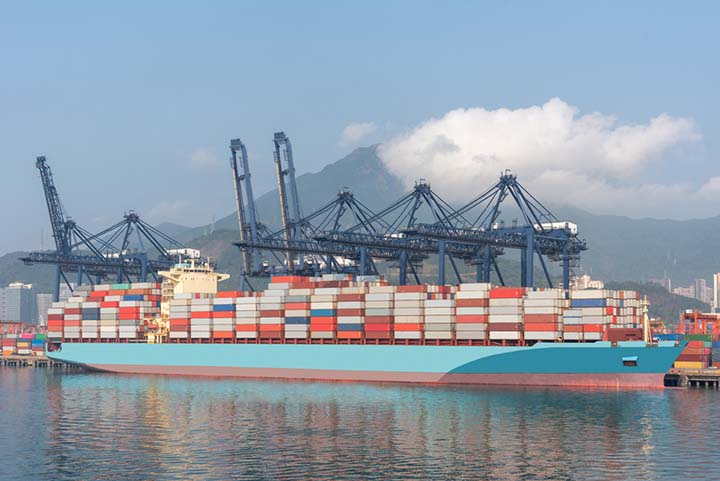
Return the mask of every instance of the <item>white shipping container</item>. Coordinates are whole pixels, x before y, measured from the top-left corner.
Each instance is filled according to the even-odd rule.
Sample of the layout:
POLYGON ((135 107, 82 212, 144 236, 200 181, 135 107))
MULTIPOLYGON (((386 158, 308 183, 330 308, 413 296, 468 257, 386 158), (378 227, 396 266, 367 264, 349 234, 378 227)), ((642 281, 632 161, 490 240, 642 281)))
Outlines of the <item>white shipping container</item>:
POLYGON ((424 335, 425 339, 430 340, 448 340, 452 339, 453 333, 449 331, 428 331, 426 330, 424 335))
POLYGON ((285 316, 286 318, 297 317, 310 317, 312 311, 308 310, 286 310, 285 312, 285 316))
POLYGON ((292 288, 294 289, 289 289, 288 294, 288 295, 293 296, 309 296, 313 294, 314 289, 310 288, 292 288))
POLYGON ((423 292, 396 292, 393 298, 397 301, 402 300, 402 301, 411 300, 423 300, 427 298, 427 293, 423 292))
POLYGON ((486 331, 488 325, 484 323, 456 323, 455 326, 457 333, 468 331, 476 332, 479 331, 486 331))
POLYGON ((562 309, 555 307, 527 307, 527 305, 524 309, 524 313, 532 315, 535 314, 541 314, 558 315, 562 313, 562 309))
POLYGON ((359 301, 339 301, 337 304, 337 308, 340 309, 363 309, 365 306, 365 302, 359 301))
POLYGON ((455 321, 455 315, 427 315, 427 313, 424 317, 424 322, 427 324, 435 324, 437 323, 442 324, 447 323, 451 323, 455 321))
POLYGON ((523 315, 523 310, 522 306, 509 306, 499 307, 491 306, 488 311, 489 315, 523 315))
POLYGON ((284 324, 286 318, 282 317, 260 317, 259 320, 259 324, 263 325, 272 324, 284 324))
POLYGON ((366 317, 371 316, 392 316, 393 314, 393 309, 387 308, 366 308, 365 311, 365 315, 366 317))
POLYGON ((456 315, 460 316, 461 315, 488 315, 490 310, 486 307, 456 307, 456 315))
POLYGON ((517 331, 489 331, 489 338, 492 340, 520 340, 521 336, 521 333, 517 331))
POLYGON ((304 339, 308 337, 309 331, 309 330, 300 331, 288 330, 286 328, 284 335, 285 339, 304 339))
POLYGON ((235 318, 242 319, 255 319, 260 317, 259 311, 236 311, 234 315, 235 315, 235 318))
POLYGON ((523 316, 515 314, 516 315, 505 315, 493 314, 491 313, 488 317, 489 323, 523 323, 523 316))
POLYGON ((425 303, 423 300, 399 300, 395 299, 394 306, 397 308, 410 308, 423 307, 425 303))
POLYGON ((459 291, 464 292, 471 291, 476 292, 489 291, 493 285, 490 283, 462 283, 458 285, 459 291))
POLYGON ((214 298, 213 301, 213 305, 231 305, 235 304, 235 299, 233 298, 214 298))
POLYGON ((241 339, 250 339, 257 338, 258 334, 257 331, 236 331, 236 338, 241 339))
POLYGON ((489 299, 489 291, 460 291, 455 294, 455 299, 489 299))
POLYGON ((420 331, 396 331, 394 335, 395 339, 413 339, 415 340, 422 339, 422 332, 420 331))
POLYGON ((288 294, 288 290, 286 289, 266 289, 263 294, 263 298, 262 296, 261 299, 274 298, 284 299, 284 297, 288 294))
POLYGON ((570 299, 597 299, 608 298, 611 294, 609 290, 601 289, 596 289, 576 290, 572 289, 574 290, 570 290, 570 299))
POLYGON ((311 302, 311 309, 314 310, 333 310, 337 308, 337 307, 336 303, 332 302, 311 302))
POLYGON ((527 340, 553 341, 561 339, 562 337, 560 333, 551 331, 526 331, 524 334, 524 338, 527 340))
POLYGON ((310 300, 312 304, 316 302, 321 303, 333 303, 337 301, 337 295, 327 295, 329 294, 322 295, 318 295, 317 292, 317 288, 315 294, 310 296, 310 300))
POLYGON ((456 335, 456 339, 461 340, 482 340, 486 339, 488 335, 486 331, 457 331, 456 335))
POLYGON ((431 308, 455 308, 455 300, 451 299, 429 299, 425 301, 424 306, 426 309, 431 308))
POLYGON ((518 307, 523 305, 523 298, 501 298, 499 299, 489 299, 489 307, 493 308, 494 307, 518 307))
POLYGON ((259 302, 257 297, 238 297, 240 298, 235 298, 236 309, 238 309, 238 307, 236 306, 243 305, 249 305, 253 306, 259 302))
POLYGON ((315 288, 314 293, 316 295, 329 295, 334 297, 341 292, 341 288, 337 287, 333 287, 331 288, 315 288))
POLYGON ((261 303, 260 305, 260 309, 261 311, 274 310, 283 310, 284 308, 284 303, 264 303, 266 304, 261 303))
POLYGON ((364 316, 338 316, 337 319, 338 324, 360 324, 364 323, 364 316))
POLYGON ((435 332, 440 332, 445 331, 452 332, 454 324, 452 323, 426 323, 424 327, 425 333, 430 331, 435 332))
POLYGON ((393 295, 393 291, 376 293, 371 291, 365 297, 365 301, 387 301, 392 302, 394 297, 393 295))
POLYGON ((402 308, 394 307, 394 314, 397 318, 397 316, 418 316, 423 315, 424 311, 421 307, 409 308, 402 308))
POLYGON ((454 315, 457 308, 447 307, 425 307, 424 312, 426 316, 445 315, 454 315))
POLYGON ((333 339, 335 334, 331 331, 311 331, 311 338, 318 339, 333 339))
POLYGON ((370 286, 368 290, 368 292, 374 295, 382 293, 383 294, 393 293, 396 292, 396 286, 370 286))

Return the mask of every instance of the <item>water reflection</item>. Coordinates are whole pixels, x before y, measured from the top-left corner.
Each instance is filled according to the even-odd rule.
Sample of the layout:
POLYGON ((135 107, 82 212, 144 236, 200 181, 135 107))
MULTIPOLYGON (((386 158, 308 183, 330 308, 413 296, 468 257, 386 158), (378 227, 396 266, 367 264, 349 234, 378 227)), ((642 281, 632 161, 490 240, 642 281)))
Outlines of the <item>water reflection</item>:
POLYGON ((0 369, 0 421, 4 431, 0 437, 1 478, 65 480, 185 480, 270 479, 310 480, 459 479, 643 480, 691 477, 713 479, 713 473, 704 472, 706 460, 718 454, 718 422, 718 393, 695 391, 626 392, 525 389, 440 388, 371 385, 212 380, 72 373, 56 373, 27 369, 0 369))

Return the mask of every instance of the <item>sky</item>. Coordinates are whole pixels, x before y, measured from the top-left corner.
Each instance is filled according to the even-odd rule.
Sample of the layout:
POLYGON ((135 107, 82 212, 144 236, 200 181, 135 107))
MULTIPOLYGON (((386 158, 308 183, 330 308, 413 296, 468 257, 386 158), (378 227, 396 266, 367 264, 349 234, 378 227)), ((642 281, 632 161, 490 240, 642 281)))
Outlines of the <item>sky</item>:
POLYGON ((152 223, 205 224, 234 210, 228 158, 228 140, 239 136, 247 146, 257 195, 274 187, 271 135, 280 129, 291 137, 298 173, 317 171, 358 147, 382 142, 381 156, 388 169, 408 183, 425 176, 448 198, 466 198, 511 167, 524 183, 552 202, 573 204, 591 211, 643 217, 693 218, 720 215, 720 65, 717 60, 719 4, 715 2, 491 2, 366 1, 362 2, 28 2, 3 2, 0 18, 0 140, 3 170, 0 179, 0 219, 6 227, 0 239, 0 252, 51 247, 50 228, 34 157, 48 156, 66 212, 91 231, 118 221, 130 209, 152 223))

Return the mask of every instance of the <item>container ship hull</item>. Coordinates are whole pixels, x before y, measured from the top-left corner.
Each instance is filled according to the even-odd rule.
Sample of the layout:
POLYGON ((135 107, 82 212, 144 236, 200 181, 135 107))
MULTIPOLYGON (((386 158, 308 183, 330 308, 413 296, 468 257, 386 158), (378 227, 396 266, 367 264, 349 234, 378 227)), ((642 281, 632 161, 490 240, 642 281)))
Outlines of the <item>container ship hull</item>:
POLYGON ((394 345, 314 344, 157 344, 135 343, 65 343, 58 352, 47 353, 54 360, 80 365, 88 369, 125 374, 142 374, 333 381, 378 382, 476 385, 509 385, 622 388, 662 388, 665 374, 683 349, 670 341, 649 347, 644 342, 621 342, 614 346, 607 342, 585 343, 538 343, 533 346, 416 346, 394 345))

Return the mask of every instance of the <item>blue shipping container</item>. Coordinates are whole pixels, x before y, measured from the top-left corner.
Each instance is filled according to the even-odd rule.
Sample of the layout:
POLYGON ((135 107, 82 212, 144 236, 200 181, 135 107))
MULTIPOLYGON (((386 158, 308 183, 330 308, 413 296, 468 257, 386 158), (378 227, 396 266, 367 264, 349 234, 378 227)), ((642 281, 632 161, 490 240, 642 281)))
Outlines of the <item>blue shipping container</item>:
POLYGON ((294 324, 298 325, 302 324, 309 325, 310 323, 310 318, 308 317, 286 317, 285 320, 285 324, 294 324))
POLYGON ((314 317, 323 317, 336 316, 336 310, 332 309, 315 309, 311 310, 311 316, 314 317))
POLYGON ((571 308, 587 308, 606 307, 606 299, 573 299, 571 302, 571 308))
POLYGON ((338 324, 336 329, 340 332, 361 332, 363 329, 363 324, 338 324))
POLYGON ((232 304, 226 304, 224 305, 213 305, 213 311, 216 312, 234 312, 236 307, 232 304))
POLYGON ((145 300, 143 295, 134 294, 132 295, 127 295, 123 296, 123 300, 126 301, 141 301, 145 300))

